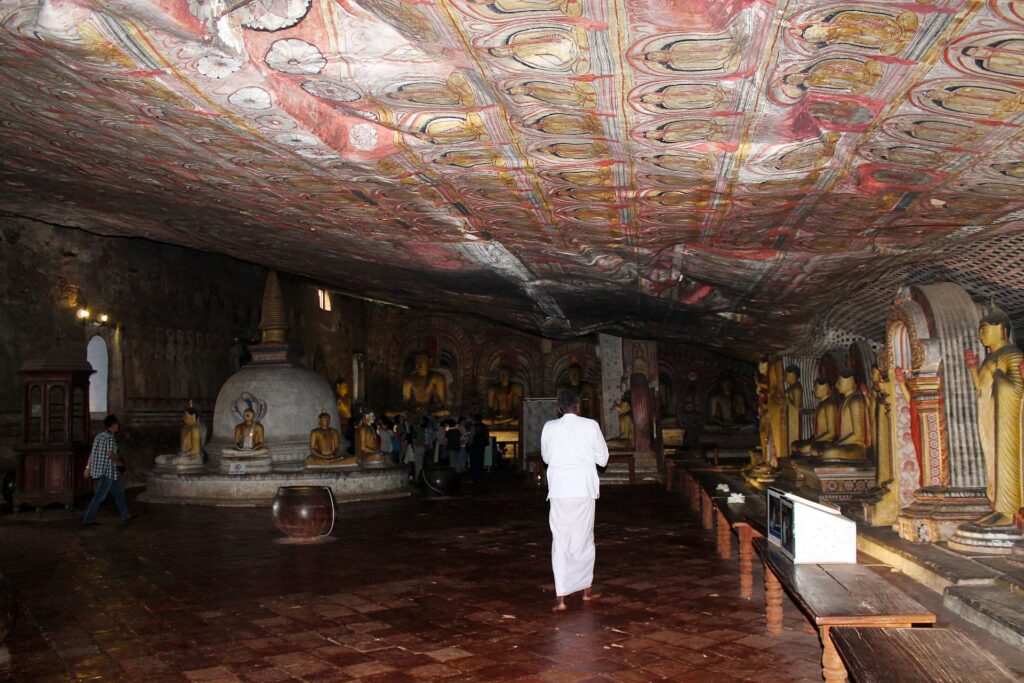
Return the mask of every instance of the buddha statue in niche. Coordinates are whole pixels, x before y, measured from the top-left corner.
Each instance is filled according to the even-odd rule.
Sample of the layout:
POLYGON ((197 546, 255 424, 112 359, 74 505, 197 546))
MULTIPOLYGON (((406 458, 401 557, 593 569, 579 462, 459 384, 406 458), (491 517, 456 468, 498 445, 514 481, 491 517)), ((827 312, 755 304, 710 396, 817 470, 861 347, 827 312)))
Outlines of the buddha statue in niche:
POLYGON ((445 407, 447 395, 447 381, 444 375, 436 371, 430 370, 430 360, 428 354, 420 352, 413 356, 414 370, 403 378, 402 398, 404 406, 412 412, 426 412, 432 415, 441 417, 451 414, 445 407))
POLYGON ((793 442, 793 451, 804 455, 813 455, 817 449, 836 439, 836 425, 838 414, 838 403, 830 383, 825 378, 819 378, 816 382, 814 388, 814 394, 818 401, 814 421, 814 431, 810 438, 805 440, 797 440, 793 442))
POLYGON ((1024 355, 1010 340, 1012 325, 1006 314, 997 309, 980 320, 978 337, 988 353, 979 365, 979 357, 971 350, 965 351, 965 358, 978 398, 979 435, 986 463, 988 496, 994 512, 980 521, 981 525, 999 525, 1010 524, 1022 505, 1021 482, 1021 429, 1020 412, 1024 387, 1024 355))
POLYGON ((566 382, 558 386, 556 390, 559 394, 563 391, 570 390, 574 391, 581 397, 581 416, 594 419, 599 409, 597 389, 593 383, 583 380, 583 368, 579 363, 573 362, 567 369, 567 375, 566 382))
POLYGON ((862 461, 866 459, 870 438, 868 431, 867 408, 864 396, 859 392, 855 378, 851 372, 847 371, 840 374, 836 387, 842 398, 838 413, 836 439, 829 442, 817 444, 815 451, 823 460, 844 461, 862 461))
POLYGON ((243 413, 243 421, 235 426, 233 440, 236 450, 243 451, 251 451, 261 449, 264 443, 264 429, 261 423, 255 421, 255 411, 251 408, 246 408, 243 413))
POLYGON ((518 424, 521 403, 525 393, 523 385, 512 380, 512 369, 508 366, 503 364, 498 370, 498 380, 488 386, 486 393, 486 401, 488 416, 486 423, 494 425, 505 424, 518 424))
POLYGON ((179 439, 180 445, 178 454, 158 455, 154 462, 158 465, 177 467, 201 465, 203 461, 202 449, 203 445, 202 429, 198 419, 198 411, 190 405, 182 412, 182 419, 183 425, 179 432, 179 439))
MULTIPOLYGON (((791 442, 798 440, 801 435, 800 422, 800 416, 803 400, 803 388, 800 382, 800 368, 794 365, 790 365, 785 370, 784 380, 786 385, 785 394, 785 405, 788 437, 791 442)), ((792 448, 785 453, 781 455, 787 455, 792 452, 792 448)))
POLYGON ((724 427, 731 427, 747 422, 747 402, 742 393, 734 391, 732 377, 723 377, 720 381, 718 387, 707 399, 706 415, 708 424, 724 427))

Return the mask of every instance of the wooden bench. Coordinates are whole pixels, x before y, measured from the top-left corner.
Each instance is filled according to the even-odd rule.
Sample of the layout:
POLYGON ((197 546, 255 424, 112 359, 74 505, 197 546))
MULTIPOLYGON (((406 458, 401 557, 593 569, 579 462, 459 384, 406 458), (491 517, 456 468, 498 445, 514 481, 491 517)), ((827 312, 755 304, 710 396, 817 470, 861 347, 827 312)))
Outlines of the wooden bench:
POLYGON ((945 629, 883 628, 869 628, 837 626, 830 629, 831 639, 852 680, 859 683, 1011 683, 1019 679, 959 633, 945 629))
POLYGON ((919 624, 933 624, 937 620, 935 615, 864 566, 853 564, 795 564, 764 537, 753 539, 753 547, 765 564, 765 581, 766 620, 769 634, 777 635, 782 633, 782 589, 786 591, 819 630, 823 648, 822 671, 826 683, 844 683, 847 679, 847 673, 828 632, 835 626, 876 627, 908 627, 919 624))
POLYGON ((630 485, 635 484, 635 455, 633 451, 624 452, 621 451, 617 452, 609 452, 608 466, 614 463, 626 463, 628 467, 628 480, 630 485))

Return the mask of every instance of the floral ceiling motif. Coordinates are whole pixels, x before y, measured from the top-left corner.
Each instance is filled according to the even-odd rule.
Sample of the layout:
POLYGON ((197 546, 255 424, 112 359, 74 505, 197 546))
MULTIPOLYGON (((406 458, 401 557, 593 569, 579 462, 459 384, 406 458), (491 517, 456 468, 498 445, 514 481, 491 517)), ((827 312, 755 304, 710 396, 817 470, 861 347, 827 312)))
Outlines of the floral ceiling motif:
POLYGON ((817 2, 794 0, 0 0, 0 127, 0 211, 109 234, 141 236, 219 252, 320 279, 342 290, 405 303, 473 311, 556 336, 602 330, 735 347, 746 351, 806 349, 830 310, 876 278, 940 252, 959 253, 975 240, 1018 231, 1024 193, 1024 1, 817 2))

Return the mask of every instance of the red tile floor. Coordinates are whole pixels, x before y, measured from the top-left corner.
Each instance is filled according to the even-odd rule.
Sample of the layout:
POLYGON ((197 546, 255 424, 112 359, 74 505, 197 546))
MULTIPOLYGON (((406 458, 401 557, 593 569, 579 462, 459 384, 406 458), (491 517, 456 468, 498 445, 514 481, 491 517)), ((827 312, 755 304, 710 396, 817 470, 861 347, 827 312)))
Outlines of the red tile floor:
POLYGON ((99 527, 82 528, 71 518, 35 522, 33 512, 0 518, 0 569, 19 593, 20 618, 0 654, 0 677, 23 681, 122 680, 156 683, 164 681, 698 681, 714 683, 820 680, 820 646, 788 599, 784 635, 773 639, 765 634, 761 591, 748 601, 738 596, 737 560, 718 560, 712 540, 677 497, 649 486, 605 488, 598 504, 596 582, 603 597, 586 607, 576 595, 566 613, 554 614, 544 491, 507 481, 448 500, 403 499, 342 506, 332 542, 308 546, 280 544, 268 509, 223 509, 132 504, 141 517, 125 526, 106 508, 99 527))

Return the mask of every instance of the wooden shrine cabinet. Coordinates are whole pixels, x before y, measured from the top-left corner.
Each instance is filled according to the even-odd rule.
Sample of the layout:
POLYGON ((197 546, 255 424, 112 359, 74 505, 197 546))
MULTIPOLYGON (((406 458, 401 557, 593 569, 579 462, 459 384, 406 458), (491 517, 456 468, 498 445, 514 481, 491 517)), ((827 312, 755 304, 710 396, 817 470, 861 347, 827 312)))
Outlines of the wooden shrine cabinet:
POLYGON ((17 461, 15 490, 13 497, 14 510, 25 504, 38 508, 54 503, 60 503, 70 510, 76 496, 91 493, 91 483, 84 475, 84 468, 88 458, 90 447, 89 378, 93 370, 84 358, 77 358, 67 350, 55 349, 43 357, 26 362, 18 371, 23 387, 23 425, 22 440, 15 448, 17 461))

